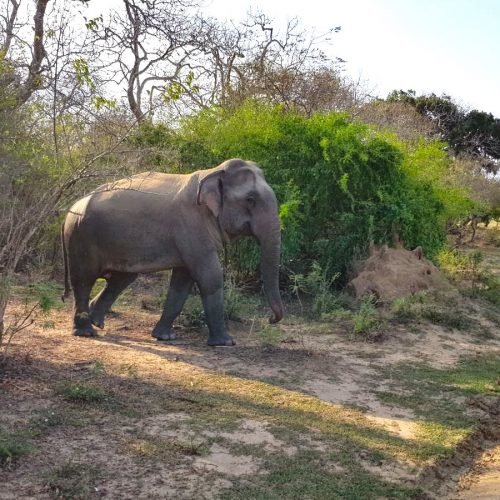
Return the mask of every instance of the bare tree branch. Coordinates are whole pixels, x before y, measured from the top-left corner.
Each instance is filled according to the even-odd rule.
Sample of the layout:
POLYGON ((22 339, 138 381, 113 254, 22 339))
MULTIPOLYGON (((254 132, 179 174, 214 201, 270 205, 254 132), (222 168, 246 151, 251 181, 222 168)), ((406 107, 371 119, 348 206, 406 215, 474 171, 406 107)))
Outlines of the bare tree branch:
POLYGON ((9 0, 9 4, 13 7, 9 15, 4 17, 6 23, 5 28, 5 38, 0 51, 4 55, 8 54, 14 34, 14 28, 17 17, 18 11, 21 1, 22 0, 9 0))

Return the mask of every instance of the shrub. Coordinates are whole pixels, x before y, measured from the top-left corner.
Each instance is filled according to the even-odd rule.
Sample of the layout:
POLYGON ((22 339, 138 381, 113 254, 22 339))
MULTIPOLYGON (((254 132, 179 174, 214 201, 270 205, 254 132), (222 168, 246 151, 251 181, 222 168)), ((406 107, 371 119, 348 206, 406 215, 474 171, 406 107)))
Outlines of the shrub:
MULTIPOLYGON (((180 134, 185 145, 197 143, 205 154, 193 161, 192 156, 180 157, 185 171, 203 168, 231 157, 240 157, 254 160, 262 167, 280 202, 280 216, 283 228, 282 254, 284 266, 293 273, 305 275, 315 261, 326 271, 328 280, 338 274, 337 285, 345 283, 352 258, 365 253, 371 240, 380 243, 391 243, 394 232, 399 232, 410 245, 421 244, 428 255, 435 253, 445 240, 444 224, 439 219, 444 205, 434 191, 430 181, 424 187, 412 178, 404 164, 405 151, 397 141, 375 132, 365 125, 351 122, 347 115, 339 113, 317 114, 309 118, 290 111, 285 112, 281 107, 260 104, 250 101, 230 111, 219 108, 208 109, 184 121, 180 134)), ((240 269, 255 270, 259 258, 254 245, 242 244, 230 255, 240 269)))
MULTIPOLYGON (((29 329, 40 316, 47 313, 51 308, 61 308, 62 305, 59 298, 61 290, 60 286, 51 282, 38 282, 30 284, 28 287, 21 288, 20 294, 24 300, 23 307, 16 310, 7 326, 3 331, 0 327, 0 369, 4 369, 7 364, 9 346, 14 337, 29 329)), ((7 298, 14 284, 13 280, 0 276, 0 300, 4 294, 7 298)))
POLYGON ((478 280, 474 281, 471 286, 462 290, 463 294, 472 298, 479 298, 487 301, 496 306, 500 306, 500 278, 487 271, 482 271, 479 276, 478 280))
MULTIPOLYGON (((451 163, 441 142, 419 139, 404 143, 387 133, 376 132, 367 125, 353 122, 345 113, 320 113, 307 117, 281 106, 248 101, 230 109, 212 107, 184 119, 177 131, 163 126, 147 125, 134 140, 159 148, 178 148, 171 168, 184 173, 209 167, 234 156, 256 161, 262 168, 280 203, 279 213, 282 226, 282 266, 289 275, 307 275, 316 261, 325 272, 327 281, 338 275, 334 285, 341 286, 346 283, 352 259, 365 255, 370 242, 390 244, 397 232, 408 247, 422 246, 427 257, 434 257, 446 241, 446 220, 460 216, 472 207, 466 189, 450 186, 449 177, 451 163)), ((237 272, 252 273, 258 269, 259 253, 257 245, 248 239, 229 246, 228 261, 237 272)))
POLYGON ((469 254, 465 254, 453 249, 443 249, 437 256, 437 261, 441 270, 443 270, 448 277, 455 280, 464 279, 475 280, 479 278, 481 272, 480 265, 483 259, 481 252, 474 252, 469 254))
POLYGON ((412 300, 406 297, 402 297, 395 300, 394 301, 391 306, 391 312, 394 319, 395 320, 401 323, 406 323, 411 321, 417 318, 418 314, 412 300))
POLYGON ((375 306, 375 296, 370 294, 364 297, 360 303, 357 311, 352 315, 353 327, 353 333, 355 337, 361 337, 370 340, 374 340, 380 335, 383 323, 379 313, 375 306))
POLYGON ((445 249, 438 254, 437 259, 440 267, 445 273, 449 277, 455 281, 467 280, 470 284, 468 287, 462 288, 461 292, 465 295, 474 298, 481 298, 497 306, 500 305, 500 279, 487 268, 483 264, 483 257, 481 252, 477 251, 467 254, 454 250, 445 249))
POLYGON ((256 334, 257 338, 259 342, 262 347, 275 347, 280 343, 283 338, 283 332, 279 327, 267 324, 263 324, 257 329, 256 334))
POLYGON ((297 274, 292 276, 292 292, 300 299, 301 292, 309 296, 308 313, 307 315, 315 319, 322 319, 328 314, 339 308, 339 302, 338 298, 332 291, 332 287, 339 275, 329 276, 327 271, 323 271, 319 263, 313 262, 311 270, 307 275, 297 274))
POLYGON ((237 321, 241 321, 246 317, 253 315, 258 305, 256 300, 252 297, 244 294, 243 288, 237 284, 238 282, 235 271, 230 270, 225 274, 224 287, 224 313, 226 319, 237 321))

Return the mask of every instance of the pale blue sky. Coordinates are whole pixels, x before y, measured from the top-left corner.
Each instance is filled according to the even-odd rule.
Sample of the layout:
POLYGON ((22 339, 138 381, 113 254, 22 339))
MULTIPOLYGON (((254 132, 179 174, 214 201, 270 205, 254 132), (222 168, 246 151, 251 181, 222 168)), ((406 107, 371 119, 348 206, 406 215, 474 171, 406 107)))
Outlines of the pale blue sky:
POLYGON ((342 31, 335 36, 329 53, 348 61, 345 66, 347 74, 356 79, 360 77, 368 82, 373 94, 385 97, 391 89, 414 89, 418 92, 448 93, 464 105, 493 113, 500 118, 500 0, 267 0, 205 0, 208 11, 221 18, 241 18, 250 7, 257 8, 283 23, 289 18, 300 17, 306 26, 313 28, 319 33, 335 26, 342 26, 342 31))

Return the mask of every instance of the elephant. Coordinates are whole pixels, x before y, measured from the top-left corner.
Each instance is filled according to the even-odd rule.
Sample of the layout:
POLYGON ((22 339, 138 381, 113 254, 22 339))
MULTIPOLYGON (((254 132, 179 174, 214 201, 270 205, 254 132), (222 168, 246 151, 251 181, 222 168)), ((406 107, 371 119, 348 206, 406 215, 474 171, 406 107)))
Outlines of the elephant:
POLYGON ((176 339, 172 323, 180 313, 195 282, 198 286, 202 300, 209 333, 207 344, 211 346, 227 346, 236 344, 226 329, 223 306, 223 271, 219 257, 225 243, 241 236, 254 236, 261 247, 261 274, 265 294, 273 313, 268 322, 275 323, 283 318, 283 305, 279 290, 279 271, 281 232, 277 200, 272 188, 268 185, 261 170, 255 163, 238 159, 230 159, 216 167, 187 174, 171 174, 155 172, 145 172, 101 186, 75 203, 68 212, 61 229, 64 262, 65 286, 63 298, 68 297, 72 287, 74 296, 73 334, 77 336, 97 336, 94 326, 103 329, 105 316, 120 293, 135 280, 139 273, 149 273, 168 269, 172 270, 167 297, 161 317, 151 333, 154 338, 164 341, 176 339), (92 288, 97 278, 105 278, 106 284, 103 290, 89 303, 92 288))

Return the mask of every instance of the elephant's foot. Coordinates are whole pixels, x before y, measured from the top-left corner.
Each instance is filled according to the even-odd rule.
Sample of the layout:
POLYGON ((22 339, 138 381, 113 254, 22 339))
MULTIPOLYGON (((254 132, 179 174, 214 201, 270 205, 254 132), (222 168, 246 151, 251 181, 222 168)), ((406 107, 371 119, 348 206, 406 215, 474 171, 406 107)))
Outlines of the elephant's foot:
POLYGON ((224 335, 226 336, 215 337, 209 336, 207 343, 210 346, 234 346, 235 342, 233 338, 228 335, 224 335))
POLYGON ((85 337, 97 337, 98 335, 94 328, 93 329, 92 325, 86 325, 88 326, 78 327, 74 327, 72 332, 74 336, 85 337))
POLYGON ((103 329, 104 327, 104 321, 105 313, 91 308, 90 313, 90 319, 93 325, 97 326, 98 328, 103 329))
POLYGON ((174 340, 176 339, 176 335, 173 329, 171 328, 166 327, 160 324, 157 324, 154 328, 151 334, 152 336, 153 337, 160 341, 165 341, 174 340))
POLYGON ((87 312, 81 312, 76 314, 75 314, 73 326, 73 335, 83 337, 96 337, 97 333, 92 326, 92 322, 90 314, 87 312))

